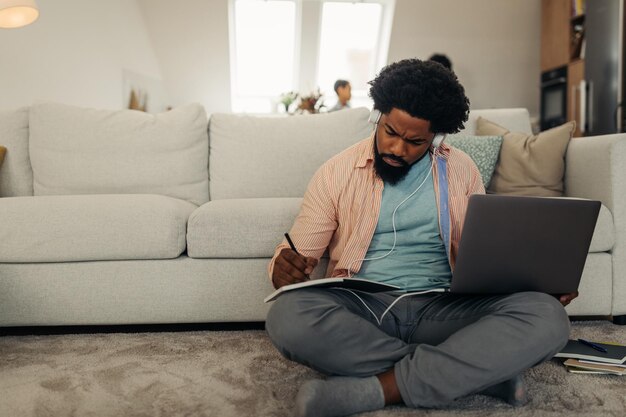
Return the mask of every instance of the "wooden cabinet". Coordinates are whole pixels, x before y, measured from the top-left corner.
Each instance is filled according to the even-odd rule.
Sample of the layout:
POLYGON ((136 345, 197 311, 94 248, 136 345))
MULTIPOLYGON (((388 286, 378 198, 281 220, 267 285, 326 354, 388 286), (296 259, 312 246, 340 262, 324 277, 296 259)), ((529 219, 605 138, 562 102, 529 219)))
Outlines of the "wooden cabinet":
MULTIPOLYGON (((582 125, 584 117, 580 114, 585 75, 584 49, 583 43, 585 18, 584 11, 584 0, 541 0, 541 74, 547 73, 558 68, 567 67, 567 86, 565 108, 562 107, 560 120, 574 120, 577 124, 574 136, 581 136, 582 125)), ((543 98, 545 88, 542 84, 542 106, 545 105, 543 98)), ((545 116, 542 108, 542 118, 545 116)))
POLYGON ((581 129, 582 128, 581 124, 584 122, 581 113, 581 96, 584 78, 584 61, 579 59, 570 63, 568 66, 568 94, 567 113, 569 121, 573 120, 576 121, 576 129, 573 136, 577 137, 582 136, 581 129))
POLYGON ((572 15, 571 7, 572 3, 571 0, 542 0, 541 21, 541 71, 551 70, 568 64, 570 60, 570 19, 572 15))

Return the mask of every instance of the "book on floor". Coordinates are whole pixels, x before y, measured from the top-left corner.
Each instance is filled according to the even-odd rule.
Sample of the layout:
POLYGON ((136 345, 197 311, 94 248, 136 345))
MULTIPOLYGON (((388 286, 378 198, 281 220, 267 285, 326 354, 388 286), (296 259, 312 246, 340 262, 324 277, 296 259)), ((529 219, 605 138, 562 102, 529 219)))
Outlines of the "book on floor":
POLYGON ((582 343, 577 340, 569 340, 567 344, 555 357, 566 358, 571 358, 575 359, 586 360, 608 364, 624 364, 626 361, 626 346, 616 344, 597 342, 592 342, 596 345, 606 350, 606 352, 602 352, 597 350, 592 347, 582 343))
POLYGON ((567 370, 569 373, 580 374, 587 374, 600 375, 607 375, 607 373, 602 371, 596 371, 579 369, 571 368, 568 367, 567 370))
POLYGON ((277 297, 286 292, 302 288, 315 287, 321 288, 328 287, 337 287, 376 293, 374 292, 397 291, 402 288, 392 285, 369 280, 356 278, 350 278, 336 277, 334 278, 330 278, 314 279, 298 283, 283 286, 275 291, 264 299, 265 303, 275 300, 277 297))
POLYGON ((610 365, 603 363, 579 360, 570 358, 565 361, 564 364, 569 372, 576 373, 610 374, 611 375, 626 375, 626 366, 620 365, 610 365))

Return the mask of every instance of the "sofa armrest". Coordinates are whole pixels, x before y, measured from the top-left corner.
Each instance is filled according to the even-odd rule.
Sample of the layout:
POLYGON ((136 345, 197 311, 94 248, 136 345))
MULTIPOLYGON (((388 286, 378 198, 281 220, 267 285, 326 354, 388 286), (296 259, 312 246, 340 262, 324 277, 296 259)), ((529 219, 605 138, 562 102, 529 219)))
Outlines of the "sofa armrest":
POLYGON ((586 198, 599 200, 612 212, 615 230, 615 244, 612 251, 613 259, 613 292, 612 315, 626 315, 626 134, 607 135, 572 139, 569 145, 566 156, 565 191, 566 196, 586 198))
POLYGON ((591 137, 575 138, 571 140, 566 155, 565 190, 565 196, 598 199, 614 213, 616 204, 618 206, 626 201, 626 178, 623 174, 626 169, 626 134, 617 134, 591 137))

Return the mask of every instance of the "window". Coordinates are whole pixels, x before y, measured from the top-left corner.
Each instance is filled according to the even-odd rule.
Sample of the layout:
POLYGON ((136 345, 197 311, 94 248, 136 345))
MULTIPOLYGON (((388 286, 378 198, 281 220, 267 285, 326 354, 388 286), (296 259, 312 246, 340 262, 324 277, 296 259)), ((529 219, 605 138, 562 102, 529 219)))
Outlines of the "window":
POLYGON ((370 104, 367 95, 368 87, 367 82, 373 79, 380 67, 380 37, 383 14, 383 7, 381 3, 375 2, 360 2, 323 1, 323 6, 321 24, 321 39, 319 47, 318 84, 328 97, 327 104, 333 106, 335 98, 333 87, 336 79, 345 79, 351 82, 352 90, 352 98, 351 103, 353 107, 370 104))
POLYGON ((281 93, 293 89, 294 81, 294 59, 296 36, 296 2, 292 0, 234 0, 234 25, 231 24, 231 55, 231 67, 232 108, 234 112, 270 112, 272 100, 281 93))
POLYGON ((231 48, 231 89, 232 111, 260 113, 276 111, 280 95, 292 90, 306 95, 319 87, 324 94, 326 106, 331 107, 335 104, 334 82, 340 78, 350 81, 352 88, 352 106, 371 106, 371 100, 367 97, 368 83, 386 63, 393 11, 394 0, 230 0, 231 14, 230 28, 231 48))

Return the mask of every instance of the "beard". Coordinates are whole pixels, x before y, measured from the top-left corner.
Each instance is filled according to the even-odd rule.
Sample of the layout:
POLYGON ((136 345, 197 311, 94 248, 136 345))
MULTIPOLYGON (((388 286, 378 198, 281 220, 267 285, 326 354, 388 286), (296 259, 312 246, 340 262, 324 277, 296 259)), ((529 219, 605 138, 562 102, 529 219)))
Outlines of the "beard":
MULTIPOLYGON (((409 164, 401 158, 391 154, 380 154, 377 148, 376 140, 374 142, 374 168, 376 175, 386 183, 393 185, 396 184, 405 178, 413 164, 409 164), (388 164, 382 159, 385 157, 402 164, 401 166, 397 167, 388 164)), ((423 158, 419 158, 417 162, 423 158)))
POLYGON ((380 154, 378 151, 376 141, 374 141, 374 168, 376 175, 386 183, 394 185, 404 179, 414 164, 422 160, 428 153, 428 151, 423 154, 419 159, 411 164, 409 164, 401 158, 391 154, 380 154), (382 159, 385 157, 393 160, 402 164, 402 166, 396 167, 388 164, 382 159))
POLYGON ((386 183, 394 185, 401 181, 408 173, 411 166, 402 159, 390 154, 380 154, 375 143, 374 144, 374 169, 378 177, 382 179, 386 183), (383 156, 389 158, 402 164, 402 166, 397 167, 389 165, 383 160, 383 156))

